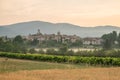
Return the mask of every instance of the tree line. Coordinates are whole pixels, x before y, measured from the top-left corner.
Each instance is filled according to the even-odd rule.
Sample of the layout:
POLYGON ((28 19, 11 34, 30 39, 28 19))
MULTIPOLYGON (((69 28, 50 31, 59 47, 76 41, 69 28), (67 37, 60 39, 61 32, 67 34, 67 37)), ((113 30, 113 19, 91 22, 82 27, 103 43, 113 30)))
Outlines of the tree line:
POLYGON ((27 48, 25 44, 25 42, 19 34, 17 37, 16 35, 16 37, 12 39, 8 39, 7 37, 3 38, 0 38, 0 51, 7 52, 11 52, 18 53, 22 52, 20 53, 26 53, 27 52, 27 48))
POLYGON ((120 33, 116 34, 118 33, 115 31, 112 32, 107 34, 105 34, 101 37, 103 40, 103 49, 107 49, 107 50, 115 48, 120 48, 120 33))

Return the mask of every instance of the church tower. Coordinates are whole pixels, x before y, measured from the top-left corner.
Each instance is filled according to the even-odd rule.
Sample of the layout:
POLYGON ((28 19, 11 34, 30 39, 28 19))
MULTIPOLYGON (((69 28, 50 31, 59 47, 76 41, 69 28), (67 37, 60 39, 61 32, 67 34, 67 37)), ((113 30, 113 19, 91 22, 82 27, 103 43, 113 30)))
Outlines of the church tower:
POLYGON ((41 34, 40 30, 39 28, 37 34, 42 35, 42 32, 41 34))
POLYGON ((58 30, 57 35, 61 35, 60 30, 59 32, 58 30))

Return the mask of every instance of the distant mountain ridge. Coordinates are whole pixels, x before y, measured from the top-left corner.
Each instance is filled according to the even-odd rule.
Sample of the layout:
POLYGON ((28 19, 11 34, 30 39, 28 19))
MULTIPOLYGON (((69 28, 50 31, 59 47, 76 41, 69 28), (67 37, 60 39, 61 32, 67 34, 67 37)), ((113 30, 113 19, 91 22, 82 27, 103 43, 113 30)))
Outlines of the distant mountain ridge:
POLYGON ((81 37, 100 37, 104 34, 114 31, 120 32, 120 27, 113 26, 107 25, 109 26, 104 26, 88 27, 82 27, 80 26, 67 23, 54 23, 39 21, 31 21, 27 22, 23 22, 9 25, 0 26, 0 36, 6 36, 13 37, 17 35, 26 35, 33 34, 37 33, 37 30, 40 29, 43 34, 51 34, 55 33, 56 34, 59 30, 61 33, 62 34, 73 35, 75 34, 81 37))

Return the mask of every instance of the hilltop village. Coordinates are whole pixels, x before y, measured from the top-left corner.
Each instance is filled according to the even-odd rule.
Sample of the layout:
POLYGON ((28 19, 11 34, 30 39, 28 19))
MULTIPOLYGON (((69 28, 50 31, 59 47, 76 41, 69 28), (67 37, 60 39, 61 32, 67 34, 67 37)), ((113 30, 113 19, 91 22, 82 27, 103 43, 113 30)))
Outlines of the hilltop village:
MULTIPOLYGON (((61 32, 57 32, 57 34, 45 34, 41 33, 40 29, 37 30, 35 34, 30 34, 27 36, 23 36, 19 35, 15 36, 17 37, 11 38, 6 37, 8 36, 0 37, 0 50, 3 51, 17 52, 20 53, 21 51, 25 53, 29 50, 32 54, 32 51, 36 51, 33 49, 40 49, 51 48, 55 49, 54 48, 62 50, 61 54, 62 53, 66 51, 68 50, 66 49, 72 49, 76 48, 77 49, 81 48, 85 49, 84 48, 92 50, 90 49, 102 49, 107 50, 112 49, 114 48, 119 49, 120 45, 120 32, 118 35, 116 31, 114 31, 108 34, 104 34, 101 38, 97 37, 90 37, 82 38, 76 35, 69 35, 61 34, 61 32)), ((52 50, 48 50, 48 53, 52 53, 49 51, 54 51, 52 50)), ((54 53, 56 53, 55 51, 54 53)))
POLYGON ((85 45, 101 45, 102 41, 102 39, 97 37, 90 37, 82 38, 76 35, 68 35, 62 34, 59 32, 56 33, 58 34, 45 34, 41 33, 40 29, 39 28, 36 34, 30 34, 27 36, 22 37, 27 40, 32 41, 35 39, 36 39, 40 42, 42 42, 52 40, 57 42, 66 43, 74 43, 78 41, 83 41, 81 42, 85 45))

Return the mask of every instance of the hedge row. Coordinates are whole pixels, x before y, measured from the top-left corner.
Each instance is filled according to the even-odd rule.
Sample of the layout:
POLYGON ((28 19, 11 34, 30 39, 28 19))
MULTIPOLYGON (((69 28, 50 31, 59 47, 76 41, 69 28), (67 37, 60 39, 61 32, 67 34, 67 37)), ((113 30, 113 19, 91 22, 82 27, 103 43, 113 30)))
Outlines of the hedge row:
POLYGON ((83 63, 93 65, 109 65, 116 66, 120 66, 120 58, 105 57, 87 57, 73 56, 61 56, 51 55, 37 54, 26 54, 14 53, 0 52, 0 57, 6 57, 10 58, 23 59, 33 60, 44 61, 52 62, 63 63, 68 63, 79 64, 83 63))

